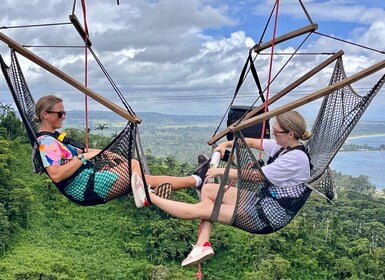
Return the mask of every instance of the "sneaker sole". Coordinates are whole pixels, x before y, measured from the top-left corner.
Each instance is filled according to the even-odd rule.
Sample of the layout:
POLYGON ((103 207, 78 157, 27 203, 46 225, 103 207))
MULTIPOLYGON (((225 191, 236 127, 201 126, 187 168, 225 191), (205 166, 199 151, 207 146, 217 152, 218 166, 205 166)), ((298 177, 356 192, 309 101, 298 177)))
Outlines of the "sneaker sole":
POLYGON ((205 261, 211 258, 214 254, 214 252, 210 251, 212 252, 206 252, 208 253, 201 258, 197 260, 194 260, 190 262, 183 264, 182 262, 182 267, 190 267, 196 265, 205 261))
POLYGON ((170 197, 173 191, 173 185, 170 183, 163 183, 154 188, 154 194, 162 198, 167 199, 170 197))
POLYGON ((137 183, 141 181, 141 179, 139 175, 135 172, 133 172, 131 178, 131 184, 132 192, 133 194, 136 207, 139 208, 143 207, 143 203, 139 200, 136 188, 137 183))
POLYGON ((209 158, 205 155, 202 154, 198 156, 198 165, 199 165, 209 160, 209 158))

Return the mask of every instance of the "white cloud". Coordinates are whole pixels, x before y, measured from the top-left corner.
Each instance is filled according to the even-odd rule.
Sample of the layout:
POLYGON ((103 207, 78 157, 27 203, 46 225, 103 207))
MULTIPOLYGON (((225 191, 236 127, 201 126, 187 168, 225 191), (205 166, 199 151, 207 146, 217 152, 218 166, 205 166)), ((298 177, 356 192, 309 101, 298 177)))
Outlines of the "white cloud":
MULTIPOLYGON (((119 7, 115 1, 95 0, 87 4, 87 19, 94 50, 111 76, 137 112, 143 111, 174 112, 184 114, 223 114, 228 105, 249 50, 259 39, 259 32, 250 22, 261 24, 263 18, 269 15, 272 1, 257 1, 193 0, 189 1, 173 0, 146 1, 142 0, 120 1, 119 7), (256 20, 249 12, 253 6, 258 16, 256 20)), ((385 27, 384 17, 385 11, 375 2, 361 4, 353 1, 304 1, 314 21, 319 23, 321 30, 324 22, 330 29, 329 21, 334 22, 355 23, 345 34, 338 30, 336 36, 379 49, 385 45, 383 35, 385 27)), ((0 26, 63 22, 68 22, 68 16, 72 11, 72 1, 12 1, 0 2, 0 10, 6 11, 0 21, 0 26)), ((38 45, 82 45, 82 41, 72 25, 0 30, 21 44, 38 45)), ((38 96, 48 93, 56 92, 63 95, 71 107, 81 106, 82 94, 23 58, 22 66, 32 91, 38 96)), ((343 48, 346 53, 345 63, 349 75, 381 59, 382 55, 312 34, 302 51, 336 51, 343 48)), ((32 51, 80 81, 84 80, 84 51, 79 48, 30 48, 32 51)), ((327 58, 326 56, 299 56, 292 61, 271 87, 272 95, 327 58)), ((299 10, 298 1, 281 1, 280 13, 284 18, 279 22, 285 30, 300 27, 307 17, 299 10)), ((93 60, 89 58, 89 87, 118 103, 110 87, 93 60)), ((332 67, 330 67, 309 82, 291 98, 295 98, 328 83, 332 67)), ((247 80, 243 88, 240 102, 250 103, 256 96, 256 88, 253 80, 247 80)), ((262 84, 266 87, 269 56, 259 56, 257 66, 262 84)), ((276 46, 276 51, 293 52, 296 44, 287 43, 276 46)), ((273 76, 288 57, 281 56, 274 59, 273 76)), ((81 7, 78 2, 75 13, 83 24, 81 7)), ((7 46, 0 44, 0 54, 8 54, 7 46)), ((6 91, 6 86, 0 78, 0 92, 6 91)), ((335 33, 332 29, 322 30, 329 35, 335 33)), ((0 102, 4 102, 5 94, 0 94, 0 102)))

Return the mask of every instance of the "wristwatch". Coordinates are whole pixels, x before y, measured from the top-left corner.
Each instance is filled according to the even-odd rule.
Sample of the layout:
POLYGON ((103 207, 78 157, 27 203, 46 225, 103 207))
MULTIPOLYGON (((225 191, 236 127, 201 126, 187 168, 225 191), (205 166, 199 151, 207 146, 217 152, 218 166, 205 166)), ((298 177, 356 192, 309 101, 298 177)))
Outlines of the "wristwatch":
POLYGON ((80 161, 81 159, 81 161, 83 164, 84 166, 86 163, 86 159, 85 159, 83 154, 81 153, 82 154, 77 154, 77 157, 80 161))

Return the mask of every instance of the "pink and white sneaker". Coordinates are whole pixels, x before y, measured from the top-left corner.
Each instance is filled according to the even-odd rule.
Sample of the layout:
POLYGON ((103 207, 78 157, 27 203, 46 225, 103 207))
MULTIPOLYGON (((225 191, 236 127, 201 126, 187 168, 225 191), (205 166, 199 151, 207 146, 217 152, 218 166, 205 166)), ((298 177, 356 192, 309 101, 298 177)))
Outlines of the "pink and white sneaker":
POLYGON ((134 198, 135 204, 137 208, 141 208, 150 205, 150 204, 147 200, 143 182, 140 176, 135 172, 133 172, 131 178, 131 183, 132 191, 134 198))
POLYGON ((200 263, 210 258, 214 255, 214 252, 211 246, 210 242, 206 242, 201 246, 193 246, 193 249, 185 260, 183 260, 182 265, 183 267, 187 267, 195 265, 200 263))

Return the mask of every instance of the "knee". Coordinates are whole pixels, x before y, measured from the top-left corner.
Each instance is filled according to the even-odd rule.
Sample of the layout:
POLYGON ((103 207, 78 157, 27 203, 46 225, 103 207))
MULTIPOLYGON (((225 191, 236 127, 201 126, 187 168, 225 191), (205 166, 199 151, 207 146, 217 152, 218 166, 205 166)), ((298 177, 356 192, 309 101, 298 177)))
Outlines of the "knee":
POLYGON ((214 184, 211 183, 203 185, 201 192, 202 196, 202 198, 205 197, 216 197, 218 190, 219 186, 218 184, 214 184))
POLYGON ((214 202, 210 200, 205 200, 207 201, 202 201, 199 203, 194 205, 196 205, 195 213, 194 211, 193 215, 194 215, 198 214, 198 218, 201 219, 206 220, 210 219, 213 209, 214 205, 214 202))

